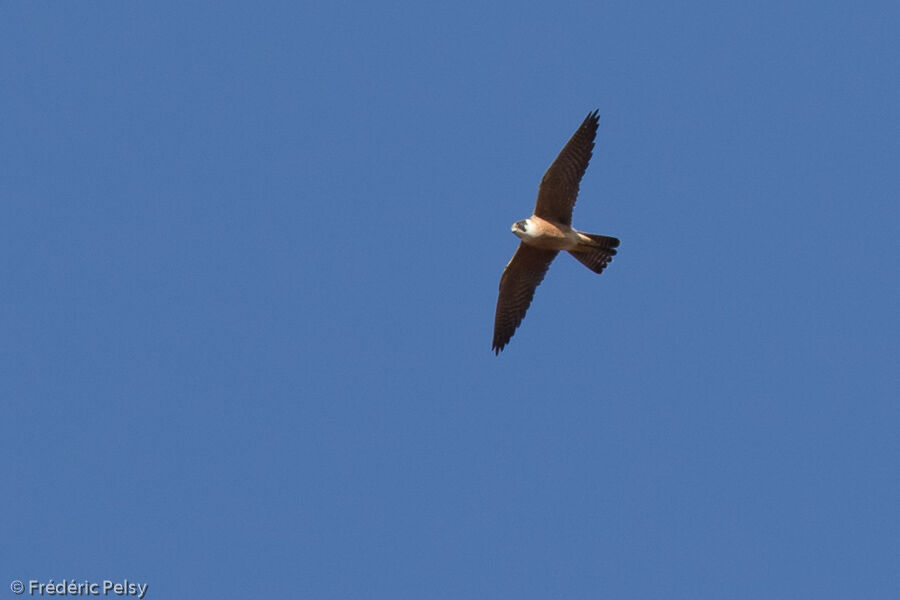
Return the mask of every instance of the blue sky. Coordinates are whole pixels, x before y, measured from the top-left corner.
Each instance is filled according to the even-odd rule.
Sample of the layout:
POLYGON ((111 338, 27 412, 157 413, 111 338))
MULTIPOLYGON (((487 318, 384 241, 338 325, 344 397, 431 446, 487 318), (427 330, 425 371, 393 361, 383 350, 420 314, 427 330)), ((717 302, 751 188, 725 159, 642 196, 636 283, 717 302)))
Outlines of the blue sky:
POLYGON ((900 7, 890 2, 631 3, 7 3, 0 21, 1 286, 0 299, 0 460, 3 590, 11 580, 147 581, 149 598, 895 598, 900 588, 900 344, 898 252, 900 180, 900 7), (574 225, 623 240, 618 257, 600 278, 566 255, 556 260, 512 342, 498 358, 490 350, 498 277, 517 245, 509 224, 530 214, 541 175, 586 114, 595 108, 601 115, 594 156, 582 184, 574 225))

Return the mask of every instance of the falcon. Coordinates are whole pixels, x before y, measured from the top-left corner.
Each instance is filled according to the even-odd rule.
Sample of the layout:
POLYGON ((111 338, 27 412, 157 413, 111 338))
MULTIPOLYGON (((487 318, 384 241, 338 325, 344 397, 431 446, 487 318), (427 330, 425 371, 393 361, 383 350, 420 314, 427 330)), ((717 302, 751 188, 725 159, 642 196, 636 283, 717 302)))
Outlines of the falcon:
POLYGON ((536 290, 559 251, 566 251, 593 272, 600 274, 615 255, 620 242, 617 238, 580 232, 572 227, 572 214, 582 178, 590 161, 598 124, 598 110, 588 115, 543 176, 539 188, 533 216, 512 224, 511 230, 521 241, 516 251, 502 273, 496 310, 492 348, 496 356, 507 345, 524 317, 536 290))

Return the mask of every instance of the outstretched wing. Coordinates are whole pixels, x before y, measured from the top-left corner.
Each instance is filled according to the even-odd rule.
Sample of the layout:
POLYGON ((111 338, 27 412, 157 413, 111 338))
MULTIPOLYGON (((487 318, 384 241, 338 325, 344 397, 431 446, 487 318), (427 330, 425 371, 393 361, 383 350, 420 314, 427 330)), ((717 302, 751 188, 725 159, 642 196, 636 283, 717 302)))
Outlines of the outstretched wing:
POLYGON ((576 201, 580 181, 585 172, 591 157, 599 119, 597 110, 588 115, 544 175, 540 184, 534 215, 571 226, 572 211, 576 201))
POLYGON ((492 349, 498 354, 509 341, 524 317, 534 295, 536 289, 543 279, 551 263, 557 254, 557 250, 546 250, 520 243, 516 252, 505 268, 501 277, 495 319, 492 349))

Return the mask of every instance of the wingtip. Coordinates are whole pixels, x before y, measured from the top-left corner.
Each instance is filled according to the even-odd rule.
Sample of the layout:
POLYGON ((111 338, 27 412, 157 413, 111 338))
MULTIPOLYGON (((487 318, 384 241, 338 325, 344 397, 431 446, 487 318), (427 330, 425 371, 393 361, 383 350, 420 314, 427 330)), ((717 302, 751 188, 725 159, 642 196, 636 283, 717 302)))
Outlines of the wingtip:
POLYGON ((594 110, 587 115, 580 128, 587 128, 590 130, 596 131, 599 125, 599 110, 594 110))

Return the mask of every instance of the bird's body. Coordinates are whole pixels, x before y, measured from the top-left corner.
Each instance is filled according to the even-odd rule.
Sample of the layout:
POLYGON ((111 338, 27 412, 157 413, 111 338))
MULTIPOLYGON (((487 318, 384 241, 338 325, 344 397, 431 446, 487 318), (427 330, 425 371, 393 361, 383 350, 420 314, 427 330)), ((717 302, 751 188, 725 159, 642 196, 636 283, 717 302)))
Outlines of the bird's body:
POLYGON ((512 232, 523 241, 506 267, 501 278, 494 328, 493 349, 498 354, 509 341, 524 317, 537 287, 543 279, 549 266, 559 251, 566 251, 594 272, 600 274, 617 252, 619 240, 613 237, 579 232, 571 226, 572 211, 576 200, 580 181, 590 160, 598 123, 596 110, 586 118, 545 174, 540 185, 537 201, 533 216, 512 224, 512 232))
POLYGON ((591 243, 589 238, 568 225, 547 220, 536 216, 515 223, 512 227, 512 232, 525 243, 533 247, 550 250, 571 250, 577 248, 579 244, 591 243))

